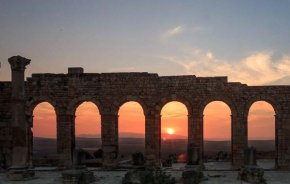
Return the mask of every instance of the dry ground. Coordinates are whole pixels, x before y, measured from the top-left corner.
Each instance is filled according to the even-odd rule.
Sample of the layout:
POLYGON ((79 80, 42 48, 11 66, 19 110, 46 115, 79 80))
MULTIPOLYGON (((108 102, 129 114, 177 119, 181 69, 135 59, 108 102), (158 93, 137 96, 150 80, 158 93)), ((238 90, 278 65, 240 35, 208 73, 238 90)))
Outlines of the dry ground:
MULTIPOLYGON (((41 184, 61 184, 61 172, 57 171, 38 171, 35 178, 31 180, 27 181, 16 182, 8 181, 6 178, 4 173, 0 173, 0 183, 3 184, 41 184)), ((201 183, 204 184, 242 184, 240 183, 246 184, 246 182, 242 182, 236 179, 238 172, 236 171, 205 171, 204 174, 208 176, 208 180, 201 183), (220 177, 211 177, 208 175, 220 175, 220 177)), ((94 173, 97 178, 96 184, 120 184, 123 176, 127 172, 123 171, 94 171, 94 173)), ((286 171, 265 171, 265 178, 268 184, 290 184, 290 171, 284 172, 286 171)), ((167 171, 172 173, 172 175, 179 179, 181 175, 181 171, 167 171)))
MULTIPOLYGON (((219 169, 219 171, 204 171, 204 174, 208 179, 202 182, 200 184, 245 184, 247 183, 237 180, 238 171, 230 171, 230 163, 210 163, 205 166, 209 169, 219 169)), ((27 181, 15 182, 7 180, 5 173, 0 173, 0 184, 45 184, 62 184, 61 175, 61 171, 58 171, 54 168, 37 168, 36 174, 34 179, 27 181)), ((98 169, 90 168, 94 173, 97 180, 94 184, 121 184, 122 179, 126 172, 125 170, 121 171, 122 170, 116 171, 103 171, 98 169)), ((264 175, 267 182, 267 184, 290 184, 290 171, 280 171, 266 170, 264 175)), ((164 170, 169 173, 176 178, 178 182, 180 182, 182 171, 184 167, 184 164, 176 164, 172 167, 164 170)), ((271 163, 263 162, 265 166, 271 165, 271 163)))

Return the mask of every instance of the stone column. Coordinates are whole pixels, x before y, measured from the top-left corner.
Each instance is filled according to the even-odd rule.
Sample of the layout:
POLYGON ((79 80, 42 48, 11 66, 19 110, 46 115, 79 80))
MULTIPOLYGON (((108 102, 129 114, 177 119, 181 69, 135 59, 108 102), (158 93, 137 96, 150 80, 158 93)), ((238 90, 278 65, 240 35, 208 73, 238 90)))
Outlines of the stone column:
POLYGON ((187 163, 191 165, 203 165, 203 115, 202 111, 194 111, 192 115, 192 116, 189 117, 189 131, 188 153, 196 154, 196 150, 198 150, 199 154, 197 155, 188 155, 188 158, 187 163), (195 158, 193 161, 192 158, 195 158), (194 160, 194 164, 193 162, 194 160))
POLYGON ((30 64, 30 60, 19 56, 14 56, 8 59, 9 64, 10 62, 12 73, 12 87, 11 106, 12 120, 11 124, 12 136, 12 165, 9 170, 8 174, 8 178, 12 180, 20 180, 27 179, 33 175, 28 170, 29 163, 28 159, 29 157, 28 130, 29 126, 26 118, 25 111, 25 91, 24 76, 25 70, 27 65, 30 64))
POLYGON ((27 134, 28 138, 28 155, 29 155, 28 159, 30 167, 34 166, 33 165, 33 134, 32 130, 33 126, 33 116, 31 115, 26 115, 28 125, 27 132, 28 136, 27 134))
POLYGON ((193 116, 192 115, 188 115, 188 145, 192 144, 193 142, 194 144, 194 130, 195 132, 194 128, 195 128, 193 116))
POLYGON ((290 117, 288 113, 286 112, 281 113, 283 114, 275 115, 275 144, 276 154, 275 152, 276 169, 287 170, 290 168, 290 136, 289 131, 290 133, 290 117))
POLYGON ((160 159, 161 150, 160 152, 161 144, 161 118, 160 114, 156 111, 155 110, 151 110, 145 116, 145 152, 146 162, 146 166, 151 167, 160 167, 160 159))
POLYGON ((68 168, 72 167, 72 156, 74 148, 74 127, 73 129, 74 123, 74 115, 68 114, 66 110, 67 109, 61 109, 57 114, 57 149, 59 160, 59 167, 62 168, 68 168))
POLYGON ((102 135, 102 140, 103 160, 103 167, 108 169, 117 167, 118 161, 118 115, 114 113, 108 112, 106 113, 102 113, 101 115, 102 135))
POLYGON ((232 130, 232 161, 233 167, 237 169, 241 167, 244 163, 244 150, 248 147, 247 130, 247 115, 246 117, 243 113, 239 114, 235 113, 232 116, 232 122, 231 120, 232 130))
POLYGON ((197 123, 202 123, 202 121, 201 120, 197 118, 195 119, 196 121, 194 122, 194 119, 192 115, 188 115, 188 135, 187 154, 187 165, 200 165, 202 162, 202 152, 201 148, 202 148, 200 137, 197 136, 196 133, 199 134, 200 132, 197 127, 197 123))

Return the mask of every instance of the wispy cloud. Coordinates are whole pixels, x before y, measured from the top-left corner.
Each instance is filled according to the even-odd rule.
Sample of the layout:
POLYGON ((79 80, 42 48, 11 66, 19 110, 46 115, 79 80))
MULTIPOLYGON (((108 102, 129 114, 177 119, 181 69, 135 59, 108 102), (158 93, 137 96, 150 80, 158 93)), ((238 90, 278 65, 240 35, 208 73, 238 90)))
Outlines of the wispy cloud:
POLYGON ((163 34, 162 36, 165 38, 171 37, 181 33, 184 31, 184 26, 179 25, 179 26, 174 27, 168 30, 164 33, 163 34))
POLYGON ((193 74, 199 76, 228 76, 230 81, 236 81, 241 82, 252 85, 260 85, 274 81, 284 77, 290 74, 290 56, 285 56, 275 60, 273 57, 273 52, 255 52, 250 54, 244 58, 236 61, 231 62, 227 60, 218 59, 213 53, 209 51, 197 50, 193 50, 192 52, 186 55, 179 57, 162 57, 168 61, 176 63, 184 68, 184 71, 188 74, 193 74))

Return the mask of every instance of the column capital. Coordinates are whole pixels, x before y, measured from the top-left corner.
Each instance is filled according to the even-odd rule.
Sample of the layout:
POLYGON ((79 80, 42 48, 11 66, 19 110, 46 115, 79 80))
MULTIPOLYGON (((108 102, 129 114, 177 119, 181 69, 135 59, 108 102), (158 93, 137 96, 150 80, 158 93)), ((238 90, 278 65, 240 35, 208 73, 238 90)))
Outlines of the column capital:
POLYGON ((25 70, 27 65, 29 65, 31 60, 20 56, 19 55, 17 56, 13 56, 8 59, 9 64, 10 63, 12 71, 13 70, 23 71, 25 70))

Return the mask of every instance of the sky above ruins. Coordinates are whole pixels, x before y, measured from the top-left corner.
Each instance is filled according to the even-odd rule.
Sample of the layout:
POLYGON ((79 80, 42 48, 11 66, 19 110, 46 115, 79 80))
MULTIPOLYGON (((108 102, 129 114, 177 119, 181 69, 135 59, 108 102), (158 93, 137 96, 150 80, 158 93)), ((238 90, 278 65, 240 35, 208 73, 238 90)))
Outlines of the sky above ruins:
POLYGON ((10 76, 7 58, 13 55, 21 55, 33 60, 27 71, 27 76, 34 72, 42 72, 65 73, 68 66, 83 66, 86 72, 117 72, 144 71, 158 73, 162 75, 172 75, 193 74, 199 76, 229 76, 229 81, 238 81, 250 84, 265 84, 288 76, 290 72, 290 46, 289 37, 290 23, 289 0, 279 1, 279 4, 276 0, 262 1, 242 0, 238 1, 224 0, 215 1, 207 0, 185 1, 113 1, 108 0, 100 1, 87 0, 86 2, 73 0, 51 0, 47 1, 27 0, 1 0, 0 5, 0 60, 2 64, 0 76, 1 80, 8 80, 10 76))
MULTIPOLYGON (((7 59, 14 55, 20 55, 32 59, 31 64, 27 67, 26 76, 31 76, 31 73, 66 73, 69 66, 82 66, 86 72, 149 72, 163 75, 228 76, 228 81, 237 81, 253 85, 276 84, 290 84, 290 43, 289 38, 290 22, 290 0, 281 1, 223 0, 215 1, 207 0, 185 1, 158 1, 154 0, 142 1, 114 1, 106 0, 102 1, 52 0, 47 1, 29 0, 0 0, 0 81, 10 80, 10 71, 7 59)), ((264 112, 268 112, 266 107, 264 112)))

